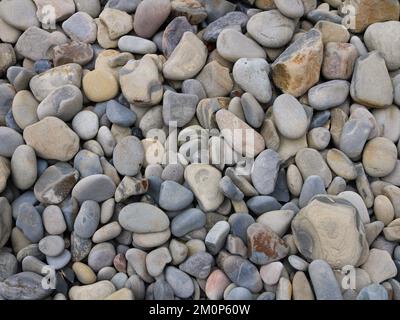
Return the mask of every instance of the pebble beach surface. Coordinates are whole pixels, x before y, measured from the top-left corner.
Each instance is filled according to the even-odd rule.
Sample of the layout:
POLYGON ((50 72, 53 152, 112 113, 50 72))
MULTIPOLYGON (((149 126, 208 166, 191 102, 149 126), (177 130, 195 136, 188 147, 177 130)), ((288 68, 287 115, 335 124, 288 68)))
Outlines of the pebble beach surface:
POLYGON ((399 0, 84 0, 0 0, 0 300, 331 300, 400 300, 400 7, 399 0))

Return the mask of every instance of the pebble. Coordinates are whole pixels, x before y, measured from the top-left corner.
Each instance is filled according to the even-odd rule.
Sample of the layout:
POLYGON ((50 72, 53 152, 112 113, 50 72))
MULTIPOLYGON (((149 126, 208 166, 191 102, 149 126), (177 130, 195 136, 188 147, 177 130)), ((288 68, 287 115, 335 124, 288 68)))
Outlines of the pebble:
POLYGON ((51 116, 25 128, 23 135, 27 144, 33 148, 38 156, 45 159, 52 159, 62 161, 67 161, 73 158, 79 149, 79 136, 73 131, 61 120, 55 117, 51 116))
POLYGON ((221 172, 209 165, 205 164, 192 164, 187 166, 184 173, 185 179, 189 185, 192 191, 202 208, 206 211, 212 211, 218 208, 222 204, 224 197, 222 193, 219 188, 219 181, 221 177, 221 172))
POLYGON ((299 103, 297 99, 292 96, 288 94, 283 94, 278 97, 274 102, 273 107, 273 114, 274 122, 277 128, 282 135, 290 139, 297 139, 301 137, 306 133, 308 124, 307 116, 303 106, 299 103))
POLYGON ((267 264, 271 262, 277 261, 287 256, 288 252, 288 247, 284 241, 269 227, 263 224, 259 223, 254 223, 248 227, 247 232, 249 259, 253 262, 259 265, 263 265, 267 264))
POLYGON ((252 293, 246 288, 240 287, 236 287, 229 291, 229 292, 225 298, 225 300, 253 300, 253 298, 252 293))
POLYGON ((144 55, 150 53, 150 54, 154 53, 158 50, 157 49, 156 45, 151 41, 140 37, 132 36, 131 36, 127 35, 129 36, 124 36, 119 39, 118 42, 118 48, 122 51, 126 52, 130 52, 134 54, 142 54, 144 55))
POLYGON ((328 166, 322 156, 316 150, 309 148, 305 148, 297 152, 295 159, 298 168, 302 175, 303 179, 305 179, 312 175, 320 176, 323 180, 326 188, 332 180, 332 174, 328 166))
POLYGON ((189 206, 193 201, 194 197, 192 192, 188 189, 175 182, 171 181, 164 181, 161 185, 160 191, 159 202, 160 206, 164 209, 170 211, 178 211, 183 209, 189 206))
POLYGON ((148 272, 150 276, 156 277, 162 274, 164 269, 166 265, 172 261, 172 258, 170 254, 168 249, 164 247, 165 248, 159 248, 152 251, 147 254, 146 259, 146 267, 148 272))
POLYGON ((343 151, 351 160, 356 160, 360 157, 368 137, 372 129, 371 124, 364 119, 354 119, 348 121, 344 124, 340 138, 339 146, 341 151, 343 151))
POLYGON ((293 210, 286 210, 280 209, 282 210, 275 210, 263 213, 257 218, 256 222, 264 225, 268 227, 277 234, 281 237, 286 233, 294 216, 293 210))
POLYGON ((332 80, 321 84, 320 84, 311 88, 308 93, 308 98, 310 106, 317 110, 324 110, 332 108, 338 106, 342 105, 346 100, 349 94, 350 88, 350 83, 344 80, 332 80))
POLYGON ((396 147, 393 142, 386 138, 382 137, 378 137, 369 141, 365 146, 363 153, 362 160, 363 165, 367 174, 372 177, 383 177, 391 173, 394 169, 396 165, 397 159, 397 151, 396 147))
POLYGON ((1 296, 8 300, 40 300, 45 298, 49 296, 53 291, 49 289, 44 289, 42 286, 42 281, 43 277, 35 273, 31 272, 21 272, 8 277, 5 281, 0 283, 0 296, 1 296))
POLYGON ((255 57, 251 57, 247 58, 241 58, 236 61, 234 65, 232 74, 235 81, 241 88, 254 96, 258 101, 262 103, 266 103, 270 101, 272 97, 272 90, 270 80, 268 75, 270 70, 270 66, 264 59, 255 57))
POLYGON ((306 206, 312 198, 316 195, 322 194, 326 194, 324 183, 323 179, 319 176, 315 175, 311 175, 306 178, 303 185, 301 193, 299 199, 299 207, 302 208, 306 206))
POLYGON ((39 250, 44 254, 49 257, 54 257, 58 256, 63 252, 65 248, 65 244, 64 239, 58 236, 47 236, 40 240, 39 243, 39 250))
POLYGON ((115 287, 110 281, 104 280, 92 284, 72 287, 69 292, 69 298, 72 300, 102 300, 109 296, 116 291, 115 287))
POLYGON ((177 237, 181 237, 189 233, 194 230, 200 229, 205 226, 206 220, 206 216, 201 210, 193 208, 194 209, 189 209, 182 212, 172 219, 171 224, 171 231, 173 235, 177 237))
POLYGON ((168 283, 172 288, 176 296, 180 298, 189 298, 194 292, 194 286, 192 281, 190 277, 184 272, 172 266, 168 266, 165 271, 165 278, 168 283))
POLYGON ((84 75, 82 82, 82 86, 85 94, 91 101, 96 102, 101 102, 109 100, 113 98, 117 95, 119 87, 117 82, 111 73, 110 73, 100 69, 88 72, 84 75))
POLYGON ((163 102, 163 110, 162 110, 164 125, 175 126, 175 122, 177 127, 182 127, 189 123, 193 118, 196 112, 196 107, 199 100, 197 96, 192 94, 185 94, 183 93, 179 94, 168 90, 164 93, 163 102))
POLYGON ((245 27, 248 21, 248 18, 246 14, 242 12, 229 12, 222 15, 216 19, 212 19, 214 20, 205 28, 203 35, 203 39, 208 42, 216 42, 220 33, 225 29, 229 29, 236 28, 239 32, 245 27))
POLYGON ((365 287, 361 290, 357 296, 357 300, 388 300, 388 293, 384 286, 377 284, 372 284, 370 285, 365 287))
POLYGON ((327 162, 332 171, 339 176, 345 179, 350 180, 355 180, 357 176, 357 172, 353 162, 347 157, 345 153, 337 149, 330 149, 327 154, 327 162))
POLYGON ((37 113, 38 103, 30 91, 26 90, 21 90, 16 94, 12 103, 12 113, 15 121, 20 128, 24 129, 28 126, 38 121, 38 117, 37 113))
POLYGON ((228 28, 221 31, 217 39, 216 45, 219 54, 225 59, 229 61, 234 62, 242 58, 259 58, 266 59, 266 54, 262 47, 261 47, 253 40, 247 37, 237 30, 228 28), (247 48, 244 50, 242 49, 247 48))
POLYGON ((136 119, 137 118, 135 113, 121 104, 114 100, 110 100, 107 104, 106 113, 108 118, 112 123, 123 127, 127 127, 131 126, 135 123, 136 119))
POLYGON ((274 191, 277 180, 279 168, 281 163, 281 159, 279 155, 275 151, 271 150, 266 150, 259 154, 254 162, 251 174, 251 178, 254 186, 260 194, 265 195, 271 194, 274 191))
POLYGON ((395 265, 388 252, 383 250, 373 248, 370 251, 368 258, 365 262, 361 267, 361 269, 365 270, 369 275, 372 281, 376 283, 380 283, 386 280, 396 276, 397 270, 395 265))
POLYGON ((328 263, 323 260, 314 260, 309 266, 309 272, 311 280, 315 295, 317 300, 343 300, 341 290, 332 270, 328 263))
POLYGON ((116 254, 114 246, 110 243, 109 242, 105 242, 96 245, 91 249, 89 254, 88 257, 88 264, 93 270, 93 271, 97 272, 104 267, 111 266, 114 258, 116 254))
POLYGON ((36 7, 32 1, 26 0, 19 0, 15 1, 6 1, 0 4, 0 17, 8 24, 22 31, 27 29, 31 26, 39 26, 39 22, 36 15, 36 7))
POLYGON ((16 220, 16 226, 22 230, 24 234, 31 242, 36 243, 40 241, 43 238, 44 232, 41 215, 38 212, 32 205, 26 204, 22 204, 20 213, 16 220))
POLYGON ((96 41, 97 33, 97 26, 94 21, 92 17, 88 14, 84 12, 77 12, 70 17, 62 23, 62 27, 64 31, 72 40, 80 42, 88 43, 92 43, 96 41))
POLYGON ((16 131, 10 128, 6 127, 0 127, 0 138, 2 142, 1 146, 0 147, 0 156, 4 157, 11 158, 17 147, 23 144, 23 140, 21 134, 20 134, 16 131))
POLYGON ((85 239, 91 238, 96 231, 100 221, 100 207, 96 201, 88 200, 83 202, 81 206, 77 216, 74 223, 74 231, 76 235, 82 238, 87 238, 85 239))
POLYGON ((79 172, 66 163, 61 163, 59 162, 54 165, 47 168, 45 170, 36 182, 34 186, 34 193, 36 198, 40 201, 47 204, 59 204, 66 199, 68 195, 71 191, 78 180, 79 176, 79 172))
POLYGON ((252 292, 252 293, 256 293, 260 291, 262 287, 262 281, 259 273, 256 267, 249 261, 238 256, 229 255, 222 262, 222 269, 228 277, 235 285, 246 288, 252 292))
POLYGON ((26 145, 21 145, 16 148, 11 159, 11 170, 13 181, 16 187, 22 190, 26 190, 30 188, 35 182, 37 178, 37 161, 34 149, 26 145))
POLYGON ((332 80, 336 79, 347 80, 351 78, 356 60, 358 57, 358 53, 356 48, 353 44, 349 43, 333 42, 329 42, 325 44, 323 66, 321 71, 325 78, 332 80))
POLYGON ((267 285, 268 285, 272 286, 277 284, 281 276, 282 272, 284 268, 283 264, 280 262, 271 262, 270 264, 264 265, 260 268, 260 275, 262 279, 263 282, 267 285))
POLYGON ((388 197, 387 197, 383 195, 378 195, 374 200, 374 212, 376 217, 379 221, 383 222, 386 227, 394 218, 395 217, 394 210, 393 206, 388 197))
POLYGON ((276 5, 280 12, 286 16, 287 17, 294 19, 302 17, 304 14, 304 8, 303 1, 300 0, 296 0, 289 4, 289 3, 283 0, 274 0, 275 5, 276 5))
POLYGON ((110 198, 115 192, 115 185, 113 181, 108 176, 101 174, 95 174, 82 179, 75 185, 72 191, 72 195, 75 199, 81 203, 87 200, 92 200, 97 202, 101 202, 110 198))
POLYGON ((215 255, 221 250, 225 243, 227 235, 228 235, 230 228, 230 226, 228 222, 224 221, 219 221, 209 230, 206 236, 205 240, 205 244, 209 252, 215 255))
POLYGON ((312 29, 298 39, 287 48, 274 62, 271 66, 272 70, 272 77, 276 86, 277 86, 285 93, 291 94, 295 97, 299 97, 318 82, 323 59, 323 46, 321 33, 315 29, 312 29))
POLYGON ((359 219, 356 219, 357 211, 349 202, 329 196, 321 195, 316 197, 296 215, 292 222, 292 228, 295 242, 297 247, 304 257, 311 260, 321 259, 327 261, 332 267, 342 267, 346 265, 357 265, 362 257, 363 253, 367 246, 365 233, 359 219), (338 244, 335 240, 331 241, 332 237, 336 238, 340 233, 342 241, 338 244), (336 214, 333 216, 329 214, 333 209, 336 214), (351 216, 352 222, 348 222, 351 216), (319 226, 314 228, 310 226, 319 226), (333 230, 331 226, 334 226, 333 230))
POLYGON ((379 52, 374 51, 365 56, 360 57, 356 62, 354 69, 353 77, 351 82, 350 93, 352 98, 357 102, 368 107, 381 108, 391 105, 393 101, 393 86, 384 60, 379 52), (365 79, 373 75, 374 79, 380 84, 378 91, 376 86, 371 86, 365 79))
POLYGON ((283 15, 277 10, 272 10, 268 11, 262 12, 256 14, 250 18, 247 24, 247 29, 250 35, 261 45, 268 48, 279 48, 285 46, 291 39, 293 35, 295 27, 295 22, 291 19, 283 15))
POLYGON ((159 232, 163 231, 169 227, 169 220, 166 214, 160 209, 152 205, 144 203, 133 203, 124 207, 121 211, 119 215, 119 222, 122 227, 132 232, 142 233, 146 233, 159 232))
POLYGON ((81 87, 82 71, 82 67, 79 65, 74 63, 71 63, 53 68, 34 76, 30 81, 29 85, 32 92, 35 97, 38 101, 43 101, 53 90, 66 85, 73 85, 79 88, 81 87))
POLYGON ((68 264, 71 259, 71 255, 70 251, 66 250, 64 250, 61 254, 55 257, 47 256, 46 257, 47 264, 54 268, 54 269, 59 270, 63 268, 68 264))
POLYGON ((10 277, 11 276, 17 273, 18 269, 18 263, 16 257, 12 254, 4 251, 0 251, 0 280, 3 281, 10 277))
POLYGON ((135 33, 144 38, 149 38, 153 36, 169 15, 171 10, 171 5, 169 1, 165 0, 143 0, 137 7, 135 17, 133 24, 134 29, 135 33), (155 7, 158 10, 154 10, 155 7))
POLYGON ((233 82, 229 73, 229 69, 223 66, 216 61, 211 62, 207 63, 197 76, 196 79, 200 81, 203 86, 208 97, 212 98, 216 97, 225 96, 229 94, 233 87, 233 82))

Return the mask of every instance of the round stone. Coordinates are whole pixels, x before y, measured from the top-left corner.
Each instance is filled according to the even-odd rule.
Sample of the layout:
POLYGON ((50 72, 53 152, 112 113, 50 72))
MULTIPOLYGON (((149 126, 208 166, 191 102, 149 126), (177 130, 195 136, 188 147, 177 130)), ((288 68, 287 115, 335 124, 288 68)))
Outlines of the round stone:
POLYGON ((111 266, 114 258, 116 254, 114 246, 110 243, 106 242, 105 243, 101 243, 94 246, 91 250, 88 257, 88 265, 96 272, 97 272, 104 267, 111 266))
POLYGON ((0 156, 11 158, 13 154, 17 147, 23 144, 24 144, 24 142, 21 135, 16 131, 12 129, 7 127, 1 126, 0 129, 0 139, 2 142, 0 146, 0 156))
POLYGON ((102 202, 114 196, 115 191, 116 187, 114 183, 111 178, 105 175, 99 174, 94 175, 81 179, 75 186, 72 191, 72 196, 81 203, 87 200, 92 200, 98 202, 102 202))
POLYGON ((133 176, 137 174, 143 164, 144 160, 145 153, 144 148, 140 140, 133 136, 129 136, 122 139, 116 146, 114 150, 113 157, 113 162, 115 167, 121 175, 126 175, 133 176))
POLYGON ((159 202, 160 205, 163 209, 171 211, 176 211, 181 210, 189 206, 193 201, 194 197, 192 192, 188 189, 173 181, 164 181, 161 185, 160 191, 159 202))
POLYGON ((273 113, 274 121, 280 133, 284 136, 290 139, 296 139, 302 137, 306 133, 308 125, 308 121, 306 113, 303 107, 296 98, 288 94, 283 94, 278 97, 274 102, 273 107, 273 113))
POLYGON ((171 223, 171 231, 173 235, 177 237, 181 237, 190 232, 201 228, 205 226, 206 220, 206 216, 201 210, 192 208, 194 209, 188 209, 174 217, 171 223))
POLYGON ((22 190, 26 190, 30 188, 35 182, 37 177, 37 161, 35 152, 32 147, 26 145, 22 145, 17 147, 11 159, 11 171, 13 180, 16 187, 22 190))
POLYGON ((58 256, 64 251, 65 247, 64 239, 62 237, 58 236, 48 236, 39 241, 39 247, 38 247, 41 252, 47 256, 54 257, 58 256))
POLYGON ((397 157, 397 149, 394 143, 388 139, 383 137, 379 137, 369 141, 366 145, 363 153, 362 160, 366 173, 372 177, 383 177, 391 173, 394 169, 396 165, 397 157))
POLYGON ((134 54, 143 54, 141 55, 155 53, 157 50, 155 43, 149 40, 140 37, 132 36, 122 36, 118 41, 118 47, 121 51, 130 52, 134 54))
POLYGON ((251 178, 254 186, 260 194, 265 195, 271 194, 274 191, 278 175, 279 168, 281 163, 281 159, 278 153, 274 151, 269 149, 264 151, 260 153, 254 162, 253 167, 251 173, 251 178))
POLYGON ((72 268, 79 282, 85 285, 93 284, 96 280, 96 275, 91 268, 87 265, 83 263, 79 262, 75 262, 72 266, 72 268))
POLYGON ((175 295, 180 298, 187 298, 191 297, 194 292, 194 287, 192 279, 184 272, 172 266, 168 266, 165 271, 165 278, 173 290, 175 295))
POLYGON ((249 20, 247 24, 247 30, 252 37, 259 43, 263 46, 269 48, 280 48, 287 44, 291 39, 293 35, 295 27, 295 22, 289 18, 284 16, 277 10, 270 10, 254 14, 249 20))
POLYGON ((88 200, 83 202, 74 223, 74 231, 79 237, 87 239, 93 236, 96 231, 100 221, 100 206, 96 201, 88 200))
POLYGON ((140 2, 136 10, 134 22, 133 26, 135 33, 141 37, 145 38, 149 38, 153 36, 169 15, 171 10, 171 4, 169 0, 145 0, 140 2), (154 10, 155 7, 158 10, 154 10))
POLYGON ((295 0, 291 2, 290 3, 284 0, 275 0, 273 1, 280 12, 287 17, 294 19, 299 18, 303 16, 305 12, 303 2, 302 0, 295 0))
POLYGON ((58 206, 53 205, 49 205, 51 206, 46 207, 43 212, 42 215, 43 222, 45 229, 48 233, 52 235, 56 235, 61 234, 66 230, 67 226, 65 222, 63 214, 61 210, 58 206))
POLYGON ((152 205, 144 203, 133 203, 124 207, 121 211, 119 215, 119 223, 123 228, 132 232, 142 233, 146 233, 159 232, 166 230, 169 226, 169 220, 167 215, 163 211, 156 207, 152 205))
POLYGON ((98 69, 88 72, 83 78, 82 84, 85 95, 93 102, 100 102, 109 100, 113 98, 117 95, 119 88, 118 84, 116 80, 112 74, 106 71, 98 69))
POLYGON ((82 140, 90 140, 96 136, 99 128, 99 119, 97 115, 92 111, 84 110, 75 115, 72 121, 72 128, 78 135, 82 140))

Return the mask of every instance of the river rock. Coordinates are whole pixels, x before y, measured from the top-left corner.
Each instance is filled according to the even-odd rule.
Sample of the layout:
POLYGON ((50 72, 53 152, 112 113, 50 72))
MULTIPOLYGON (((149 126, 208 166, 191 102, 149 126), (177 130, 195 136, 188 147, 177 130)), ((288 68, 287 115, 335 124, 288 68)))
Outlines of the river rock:
POLYGON ((366 252, 368 252, 368 245, 366 241, 365 231, 360 219, 355 208, 349 202, 330 196, 317 196, 305 207, 296 215, 292 222, 292 229, 296 245, 303 256, 309 259, 322 259, 326 261, 333 267, 341 268, 346 265, 352 265, 357 266, 361 264, 366 252), (333 234, 330 225, 336 228, 333 234), (339 233, 341 241, 336 240, 339 233))
POLYGON ((272 76, 275 84, 285 93, 298 97, 302 95, 310 88, 318 82, 323 59, 323 46, 321 34, 318 30, 312 29, 298 39, 292 44, 276 59, 272 65, 272 76))
POLYGON ((42 286, 42 281, 43 277, 35 273, 31 272, 21 272, 8 277, 5 281, 0 283, 0 296, 1 296, 8 300, 39 300, 43 299, 47 297, 51 294, 53 290, 49 289, 44 289, 42 286))
POLYGON ((101 174, 96 174, 84 178, 79 181, 74 187, 72 191, 72 195, 75 199, 81 203, 87 200, 92 200, 98 202, 102 202, 110 198, 114 195, 116 187, 114 183, 111 178, 105 175, 101 174))

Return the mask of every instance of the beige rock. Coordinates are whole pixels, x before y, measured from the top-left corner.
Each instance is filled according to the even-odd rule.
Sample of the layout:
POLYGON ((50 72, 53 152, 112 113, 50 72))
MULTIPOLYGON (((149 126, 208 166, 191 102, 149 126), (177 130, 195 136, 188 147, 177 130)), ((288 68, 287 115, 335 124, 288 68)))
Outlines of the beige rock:
POLYGON ((163 159, 165 151, 164 147, 161 142, 157 139, 152 138, 142 139, 142 143, 144 150, 145 157, 144 158, 144 166, 147 166, 151 164, 161 164, 163 161, 163 159))
MULTIPOLYGON (((400 9, 399 2, 395 0, 351 0, 346 4, 351 7, 353 6, 355 13, 355 17, 349 15, 344 22, 349 24, 351 31, 358 33, 362 32, 370 25, 376 22, 380 22, 392 20, 398 21, 400 9)), ((340 10, 346 12, 346 7, 342 6, 340 10)))
POLYGON ((383 137, 379 137, 369 141, 365 146, 362 158, 362 162, 365 169, 366 173, 372 177, 377 177, 377 178, 386 176, 391 173, 394 169, 396 165, 397 157, 397 149, 394 143, 388 139, 383 137))
POLYGON ((31 146, 35 150, 37 155, 45 159, 50 159, 62 161, 67 161, 73 158, 78 151, 80 146, 79 143, 80 140, 77 134, 73 131, 61 120, 55 117, 46 117, 46 118, 36 123, 25 128, 23 136, 27 144, 31 146))
POLYGON ((280 135, 280 144, 277 152, 278 152, 283 161, 287 161, 288 160, 292 157, 296 155, 298 151, 308 147, 307 137, 306 133, 304 136, 298 139, 289 139, 285 137, 282 135, 280 135))
POLYGON ((305 148, 297 152, 295 159, 296 164, 303 177, 304 181, 308 177, 312 175, 317 175, 321 177, 324 181, 326 188, 332 180, 332 174, 329 168, 324 159, 319 152, 314 149, 309 148, 305 148))
POLYGON ((164 65, 163 70, 164 78, 172 80, 184 80, 192 78, 197 75, 206 63, 208 51, 204 44, 196 35, 191 32, 185 32, 182 37, 179 43, 174 50, 167 61, 164 65))
POLYGON ((131 300, 135 300, 134 297, 133 291, 127 288, 123 288, 113 293, 104 299, 105 300, 126 300, 130 301, 131 300))
POLYGON ((294 197, 299 197, 302 189, 303 183, 303 179, 301 174, 298 168, 293 164, 292 164, 288 166, 287 173, 286 172, 287 182, 288 188, 292 195, 296 196, 294 197))
POLYGON ((128 52, 121 52, 111 49, 101 51, 98 55, 95 62, 95 70, 102 70, 106 71, 110 73, 119 81, 119 72, 122 67, 130 60, 134 60, 134 56, 128 52))
POLYGON ((153 106, 159 103, 162 99, 163 95, 162 78, 160 74, 161 67, 160 62, 155 59, 154 55, 146 55, 140 60, 130 60, 120 71, 120 83, 122 92, 129 103, 141 106, 153 106))
POLYGON ((133 21, 132 16, 127 13, 123 11, 105 7, 99 17, 101 21, 105 26, 107 28, 109 37, 111 40, 115 40, 128 33, 133 29, 133 21))
POLYGON ((272 286, 277 284, 278 283, 284 268, 283 264, 279 261, 276 261, 262 266, 260 269, 260 275, 263 282, 267 285, 268 285, 272 286))
POLYGON ((341 135, 344 125, 347 121, 348 120, 348 116, 342 109, 338 108, 333 108, 331 111, 331 125, 330 130, 332 139, 335 145, 335 146, 339 146, 340 142, 341 135))
POLYGON ((322 36, 320 32, 314 29, 312 29, 289 46, 275 61, 272 65, 272 75, 274 83, 284 92, 291 94, 297 98, 307 92, 307 90, 313 86, 319 81, 321 68, 323 59, 323 47, 322 36))
POLYGON ((380 283, 397 275, 397 268, 390 255, 387 251, 373 248, 371 250, 367 260, 360 268, 364 270, 369 274, 370 278, 373 282, 380 283))
POLYGON ((395 212, 395 216, 396 218, 400 218, 400 188, 389 184, 385 185, 382 185, 383 189, 382 190, 382 194, 389 198, 393 206, 395 212))
POLYGON ((206 211, 212 211, 217 209, 221 205, 224 200, 224 196, 220 190, 219 185, 219 181, 221 178, 221 172, 212 166, 205 164, 192 164, 187 166, 184 173, 185 180, 186 180, 197 199, 202 208, 206 211))
POLYGON ((0 193, 3 192, 6 187, 7 183, 7 181, 11 173, 10 160, 4 157, 0 156, 0 193))
POLYGON ((220 65, 218 62, 214 61, 207 64, 202 70, 196 78, 198 80, 202 83, 208 97, 210 98, 223 96, 227 96, 233 88, 233 82, 229 72, 229 69, 220 65))
POLYGON ((387 227, 383 229, 384 237, 385 235, 386 240, 390 241, 394 241, 399 242, 400 240, 400 218, 398 218, 390 223, 387 227))
POLYGON ((50 22, 48 17, 49 13, 49 5, 52 11, 51 13, 55 15, 54 17, 57 21, 61 21, 72 15, 75 11, 75 4, 73 0, 33 0, 37 8, 37 14, 39 21, 45 24, 50 22))
POLYGON ((280 138, 274 123, 271 119, 265 119, 261 128, 260 133, 264 139, 266 147, 275 151, 278 151, 280 144, 280 138))
POLYGON ((94 70, 87 73, 83 78, 83 89, 85 94, 91 101, 96 102, 101 102, 109 100, 115 97, 119 89, 118 84, 116 80, 111 73, 101 70, 94 70))
POLYGON ((340 24, 335 23, 328 21, 321 20, 315 25, 315 29, 319 30, 321 32, 322 36, 322 40, 325 45, 329 42, 344 43, 348 42, 350 38, 350 34, 346 27, 340 24))
POLYGON ((357 177, 357 172, 353 162, 341 151, 333 148, 328 151, 327 154, 326 159, 329 166, 335 174, 347 180, 355 180, 357 177))
POLYGON ((330 42, 325 44, 324 53, 324 57, 322 69, 322 73, 324 77, 330 80, 337 79, 347 80, 351 77, 356 59, 358 58, 358 53, 356 47, 352 44, 348 43, 330 42))
POLYGON ((292 222, 292 229, 296 245, 304 257, 312 260, 321 259, 327 261, 333 268, 340 268, 346 265, 350 265, 357 266, 364 262, 362 260, 368 250, 368 244, 366 238, 364 227, 359 218, 356 210, 349 202, 332 196, 317 196, 305 207, 296 215, 292 222))
POLYGON ((375 198, 374 203, 374 210, 375 216, 379 221, 383 222, 386 227, 390 222, 392 222, 394 218, 394 209, 392 204, 388 197, 387 197, 383 195, 379 195, 375 198))
POLYGON ((257 155, 265 149, 265 143, 263 137, 246 123, 240 119, 232 113, 224 109, 220 109, 216 114, 216 121, 221 132, 221 133, 225 140, 234 150, 243 155, 247 155, 249 157, 253 157, 257 155))
POLYGON ((350 94, 354 101, 368 107, 377 108, 383 108, 391 105, 393 101, 393 85, 384 59, 378 51, 373 51, 366 55, 359 57, 355 64, 350 90, 350 94), (375 79, 372 83, 369 79, 375 79), (381 85, 376 86, 376 82, 381 85))
POLYGON ((34 97, 30 91, 26 90, 22 90, 17 93, 14 98, 12 106, 12 111, 14 119, 18 126, 22 129, 38 121, 39 121, 37 114, 38 102, 34 97))
POLYGON ((89 285, 79 286, 75 286, 70 289, 69 294, 69 298, 72 300, 102 300, 104 299, 116 291, 115 287, 110 281, 104 280, 89 285))
POLYGON ((281 277, 278 284, 276 294, 276 300, 291 300, 292 294, 292 286, 291 282, 287 279, 283 277, 281 277))
POLYGON ((77 278, 82 284, 87 285, 95 283, 97 278, 96 275, 92 269, 87 265, 83 263, 79 262, 75 262, 72 266, 72 268, 77 278))
POLYGON ((77 87, 81 88, 82 68, 79 64, 71 63, 60 66, 51 69, 33 77, 30 82, 30 88, 33 94, 37 100, 42 101, 55 89, 65 85, 71 84, 77 87))
POLYGON ((108 30, 105 24, 98 18, 94 19, 94 20, 97 26, 97 40, 100 46, 105 49, 116 48, 118 47, 118 39, 112 40, 109 35, 108 30))
POLYGON ((295 274, 292 281, 293 293, 293 300, 315 300, 314 295, 310 284, 304 272, 300 271, 299 271, 295 273, 295 274))

